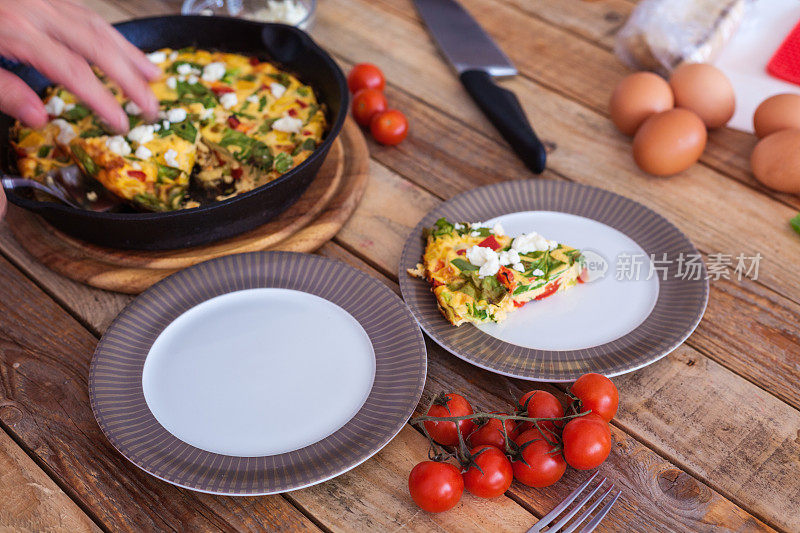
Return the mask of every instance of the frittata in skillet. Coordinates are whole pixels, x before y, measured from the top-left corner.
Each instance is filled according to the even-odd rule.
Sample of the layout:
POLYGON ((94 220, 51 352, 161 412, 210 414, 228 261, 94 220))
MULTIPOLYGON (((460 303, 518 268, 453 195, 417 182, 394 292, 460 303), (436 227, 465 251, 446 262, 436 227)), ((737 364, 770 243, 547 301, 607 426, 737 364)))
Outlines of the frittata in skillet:
POLYGON ((429 280, 441 312, 451 324, 499 322, 506 318, 507 313, 532 300, 538 300, 568 289, 581 282, 583 260, 579 250, 546 239, 535 232, 512 237, 505 235, 500 224, 492 226, 476 223, 452 223, 440 218, 427 232, 427 242, 422 263, 408 273, 429 280))
POLYGON ((149 211, 165 211, 194 207, 206 202, 224 199, 268 183, 303 162, 320 143, 326 130, 325 114, 311 88, 272 64, 242 55, 185 48, 180 50, 162 49, 147 56, 165 72, 162 78, 150 84, 161 105, 158 122, 144 124, 137 106, 126 98, 115 84, 98 71, 98 76, 109 88, 128 114, 131 128, 126 137, 109 134, 95 115, 63 87, 50 88, 44 100, 51 121, 43 128, 36 130, 16 124, 11 134, 19 171, 24 177, 45 181, 48 171, 75 163, 87 174, 95 178, 111 192, 141 209, 149 211))

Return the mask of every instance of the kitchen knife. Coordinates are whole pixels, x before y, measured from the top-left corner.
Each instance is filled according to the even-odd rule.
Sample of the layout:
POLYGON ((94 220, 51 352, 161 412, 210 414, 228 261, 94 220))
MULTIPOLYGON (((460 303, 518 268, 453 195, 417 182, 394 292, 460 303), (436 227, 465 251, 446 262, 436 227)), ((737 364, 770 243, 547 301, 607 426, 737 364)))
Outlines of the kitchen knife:
POLYGON ((455 0, 414 0, 420 14, 443 53, 456 70, 463 85, 473 99, 526 165, 537 174, 544 170, 546 159, 545 148, 534 132, 516 96, 510 91, 495 84, 492 77, 513 76, 518 72, 511 62, 479 25, 455 0))

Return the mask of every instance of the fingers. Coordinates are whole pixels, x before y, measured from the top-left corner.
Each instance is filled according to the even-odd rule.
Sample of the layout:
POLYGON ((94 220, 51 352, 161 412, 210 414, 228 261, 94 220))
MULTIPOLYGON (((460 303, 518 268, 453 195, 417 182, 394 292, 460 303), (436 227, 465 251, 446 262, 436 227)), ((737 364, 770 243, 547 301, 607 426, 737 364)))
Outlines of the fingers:
POLYGON ((26 125, 35 128, 43 127, 47 123, 48 117, 43 104, 37 94, 24 82, 16 76, 0 68, 0 111, 17 118, 26 125))
POLYGON ((160 69, 146 58, 144 54, 127 41, 114 29, 98 15, 84 8, 68 4, 65 9, 72 12, 70 17, 84 27, 84 31, 76 31, 76 27, 67 27, 62 24, 51 24, 48 30, 53 37, 101 69, 104 73, 117 82, 125 94, 141 108, 145 117, 151 120, 155 119, 158 109, 158 102, 147 82, 147 77, 154 78, 161 75, 160 69))
POLYGON ((17 56, 22 60, 28 62, 53 82, 62 84, 90 108, 117 133, 125 133, 128 129, 128 117, 114 97, 95 75, 86 60, 60 43, 43 34, 37 37, 37 47, 36 51, 26 50, 17 56))

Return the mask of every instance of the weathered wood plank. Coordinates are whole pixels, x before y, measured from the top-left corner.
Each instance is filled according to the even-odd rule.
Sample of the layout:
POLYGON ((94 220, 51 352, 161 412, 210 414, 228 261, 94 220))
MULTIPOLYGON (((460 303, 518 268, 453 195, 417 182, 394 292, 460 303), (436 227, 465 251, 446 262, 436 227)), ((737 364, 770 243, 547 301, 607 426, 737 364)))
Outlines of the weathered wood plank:
POLYGON ((97 339, 4 259, 0 259, 0 286, 4 286, 4 295, 0 302, 0 314, 3 318, 3 327, 0 333, 0 422, 65 485, 71 487, 84 508, 91 509, 103 527, 113 530, 137 530, 192 529, 214 530, 230 528, 257 530, 261 529, 316 530, 316 526, 280 496, 263 497, 256 500, 200 496, 152 478, 129 463, 108 443, 94 420, 88 401, 88 367, 97 339))
MULTIPOLYGON (((765 258, 761 279, 765 284, 800 302, 800 286, 790 281, 793 275, 785 254, 795 246, 797 237, 785 222, 795 214, 795 210, 767 196, 753 193, 753 189, 700 164, 670 179, 643 176, 636 168, 630 156, 629 142, 616 133, 609 120, 581 105, 525 79, 514 79, 503 84, 518 95, 539 129, 542 137, 557 147, 550 156, 549 168, 575 181, 600 186, 636 199, 660 212, 665 213, 695 241, 703 251, 753 255, 759 250, 765 258)), ((380 58, 389 53, 395 60, 382 66, 392 82, 434 106, 481 130, 487 129, 484 118, 472 119, 477 110, 439 56, 423 29, 406 20, 364 3, 358 4, 344 0, 331 0, 320 9, 318 31, 324 44, 346 58, 381 62, 380 58), (344 36, 333 29, 349 23, 353 30, 344 36), (377 36, 370 30, 374 27, 386 28, 386 34, 377 36)), ((417 115, 411 115, 411 137, 417 135, 414 125, 417 115)), ((454 132, 439 132, 439 139, 454 132)), ((418 180, 425 177, 408 176, 418 180)))
POLYGON ((0 504, 0 531, 50 531, 95 532, 102 531, 47 475, 4 431, 0 429, 0 504))

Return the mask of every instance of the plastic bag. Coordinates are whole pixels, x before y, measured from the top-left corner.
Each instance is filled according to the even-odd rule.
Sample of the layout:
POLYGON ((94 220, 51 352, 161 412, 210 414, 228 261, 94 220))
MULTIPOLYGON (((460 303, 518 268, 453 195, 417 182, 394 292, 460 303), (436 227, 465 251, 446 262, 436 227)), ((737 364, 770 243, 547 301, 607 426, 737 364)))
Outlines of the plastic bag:
POLYGON ((615 54, 627 65, 637 70, 651 70, 666 76, 677 66, 685 62, 711 62, 737 29, 744 18, 745 6, 750 0, 641 0, 616 37, 615 54))

